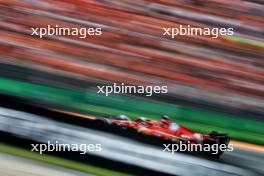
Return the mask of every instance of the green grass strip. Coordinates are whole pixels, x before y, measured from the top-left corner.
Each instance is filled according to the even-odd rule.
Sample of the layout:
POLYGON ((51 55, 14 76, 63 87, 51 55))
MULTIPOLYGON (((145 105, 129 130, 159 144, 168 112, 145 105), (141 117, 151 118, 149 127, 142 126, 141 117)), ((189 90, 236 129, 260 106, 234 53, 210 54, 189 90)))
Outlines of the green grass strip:
POLYGON ((16 147, 9 145, 1 143, 0 144, 0 152, 5 153, 29 159, 43 162, 55 165, 62 167, 79 171, 87 173, 94 174, 98 176, 128 176, 128 174, 123 173, 110 170, 94 166, 89 165, 79 162, 61 158, 44 154, 40 155, 40 154, 16 147))

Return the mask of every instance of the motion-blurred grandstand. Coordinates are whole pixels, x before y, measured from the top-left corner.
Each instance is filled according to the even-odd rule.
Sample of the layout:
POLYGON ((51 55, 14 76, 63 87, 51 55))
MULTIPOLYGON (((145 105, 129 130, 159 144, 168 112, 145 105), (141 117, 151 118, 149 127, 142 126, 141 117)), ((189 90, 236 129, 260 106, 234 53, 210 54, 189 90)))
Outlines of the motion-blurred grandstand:
POLYGON ((211 103, 222 104, 244 109, 263 112, 263 79, 264 75, 263 66, 263 6, 261 2, 239 1, 178 1, 153 1, 141 0, 133 2, 125 1, 72 1, 68 0, 62 1, 50 1, 1 1, 1 57, 3 62, 11 60, 18 65, 22 64, 31 67, 41 66, 48 72, 64 71, 76 74, 93 81, 107 81, 122 82, 132 84, 160 84, 169 85, 170 96, 183 96, 189 99, 193 98, 211 103), (29 37, 31 27, 43 27, 56 24, 60 26, 89 27, 103 27, 103 35, 82 39, 70 37, 48 37, 42 40, 35 37, 29 37), (178 36, 176 40, 162 37, 162 27, 176 27, 180 24, 190 24, 196 27, 234 27, 235 35, 231 37, 222 37, 215 39, 203 36, 178 36))

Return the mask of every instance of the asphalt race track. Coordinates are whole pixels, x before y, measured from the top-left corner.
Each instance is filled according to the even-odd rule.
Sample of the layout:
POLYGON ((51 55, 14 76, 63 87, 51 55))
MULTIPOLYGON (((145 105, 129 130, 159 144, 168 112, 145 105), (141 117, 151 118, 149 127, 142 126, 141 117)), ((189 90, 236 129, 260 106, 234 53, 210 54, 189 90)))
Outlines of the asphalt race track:
POLYGON ((263 175, 264 171, 263 164, 264 166, 264 162, 263 160, 264 156, 264 152, 260 153, 261 152, 256 152, 244 150, 242 149, 236 148, 234 151, 234 152, 225 153, 219 160, 219 162, 221 162, 232 165, 237 165, 235 166, 246 168, 250 170, 255 171, 263 175))
POLYGON ((112 134, 68 124, 56 121, 32 114, 4 108, 0 108, 0 131, 15 135, 21 138, 30 139, 42 143, 47 143, 47 141, 57 141, 64 144, 94 144, 98 143, 102 145, 102 151, 98 152, 90 152, 89 154, 109 159, 127 164, 132 164, 147 169, 173 175, 205 175, 226 176, 230 175, 255 176, 264 174, 263 166, 264 164, 262 159, 264 155, 263 153, 256 153, 234 148, 236 149, 233 152, 225 153, 221 158, 214 161, 204 158, 187 155, 181 153, 171 154, 167 152, 163 152, 161 148, 149 145, 127 138, 112 134))

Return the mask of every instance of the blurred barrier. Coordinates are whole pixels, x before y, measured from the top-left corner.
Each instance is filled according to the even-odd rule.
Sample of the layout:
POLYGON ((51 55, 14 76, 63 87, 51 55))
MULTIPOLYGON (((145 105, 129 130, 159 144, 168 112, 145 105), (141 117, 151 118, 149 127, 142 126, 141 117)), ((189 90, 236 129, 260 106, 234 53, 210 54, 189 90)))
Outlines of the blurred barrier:
POLYGON ((8 95, 23 97, 31 101, 37 105, 41 105, 41 102, 47 102, 51 109, 53 106, 70 111, 80 112, 88 114, 103 115, 116 116, 121 114, 125 114, 132 118, 143 116, 154 119, 159 119, 161 115, 166 114, 172 117, 175 121, 183 124, 192 129, 207 133, 213 130, 230 133, 231 138, 244 141, 264 145, 264 141, 263 137, 264 131, 263 127, 264 123, 256 120, 243 118, 242 117, 207 111, 199 109, 179 106, 167 103, 163 103, 142 98, 123 96, 111 96, 107 97, 90 91, 84 91, 48 86, 39 84, 35 84, 3 78, 0 78, 0 92, 8 95))
MULTIPOLYGON (((59 87, 64 87, 81 90, 85 90, 98 91, 97 86, 111 85, 111 83, 100 80, 90 79, 85 79, 82 77, 77 77, 76 75, 68 74, 64 72, 60 72, 56 71, 55 73, 46 71, 40 70, 36 68, 30 68, 30 65, 26 65, 22 64, 19 66, 14 63, 10 62, 5 62, 0 63, 0 73, 1 77, 6 77, 14 79, 33 83, 59 87)), ((264 112, 261 108, 255 109, 250 109, 243 107, 238 108, 235 103, 230 104, 227 102, 221 100, 223 100, 220 96, 214 98, 218 101, 213 102, 215 103, 209 101, 206 96, 203 96, 203 99, 196 97, 197 98, 192 97, 192 88, 188 92, 186 87, 177 86, 176 93, 170 91, 166 94, 155 94, 150 97, 145 97, 147 98, 162 102, 166 102, 172 104, 176 104, 186 106, 197 107, 203 109, 231 114, 248 118, 252 118, 262 120, 264 116, 264 112), (189 93, 190 96, 186 97, 183 90, 189 93)), ((138 94, 132 94, 135 96, 139 96, 138 94)), ((253 103, 258 104, 258 101, 253 103)), ((230 99, 234 99, 231 96, 230 99)))

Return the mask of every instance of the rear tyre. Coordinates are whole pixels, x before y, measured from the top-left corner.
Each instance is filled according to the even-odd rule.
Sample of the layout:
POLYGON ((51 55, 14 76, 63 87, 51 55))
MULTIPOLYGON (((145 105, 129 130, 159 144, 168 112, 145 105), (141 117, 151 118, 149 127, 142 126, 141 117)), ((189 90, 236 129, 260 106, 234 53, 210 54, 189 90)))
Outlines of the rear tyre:
POLYGON ((215 131, 213 131, 209 133, 210 137, 214 139, 215 140, 208 140, 204 141, 204 144, 209 144, 210 146, 211 147, 209 152, 205 152, 212 157, 217 158, 221 156, 224 152, 223 148, 224 149, 226 150, 228 147, 228 146, 230 139, 226 134, 219 133, 215 131))

